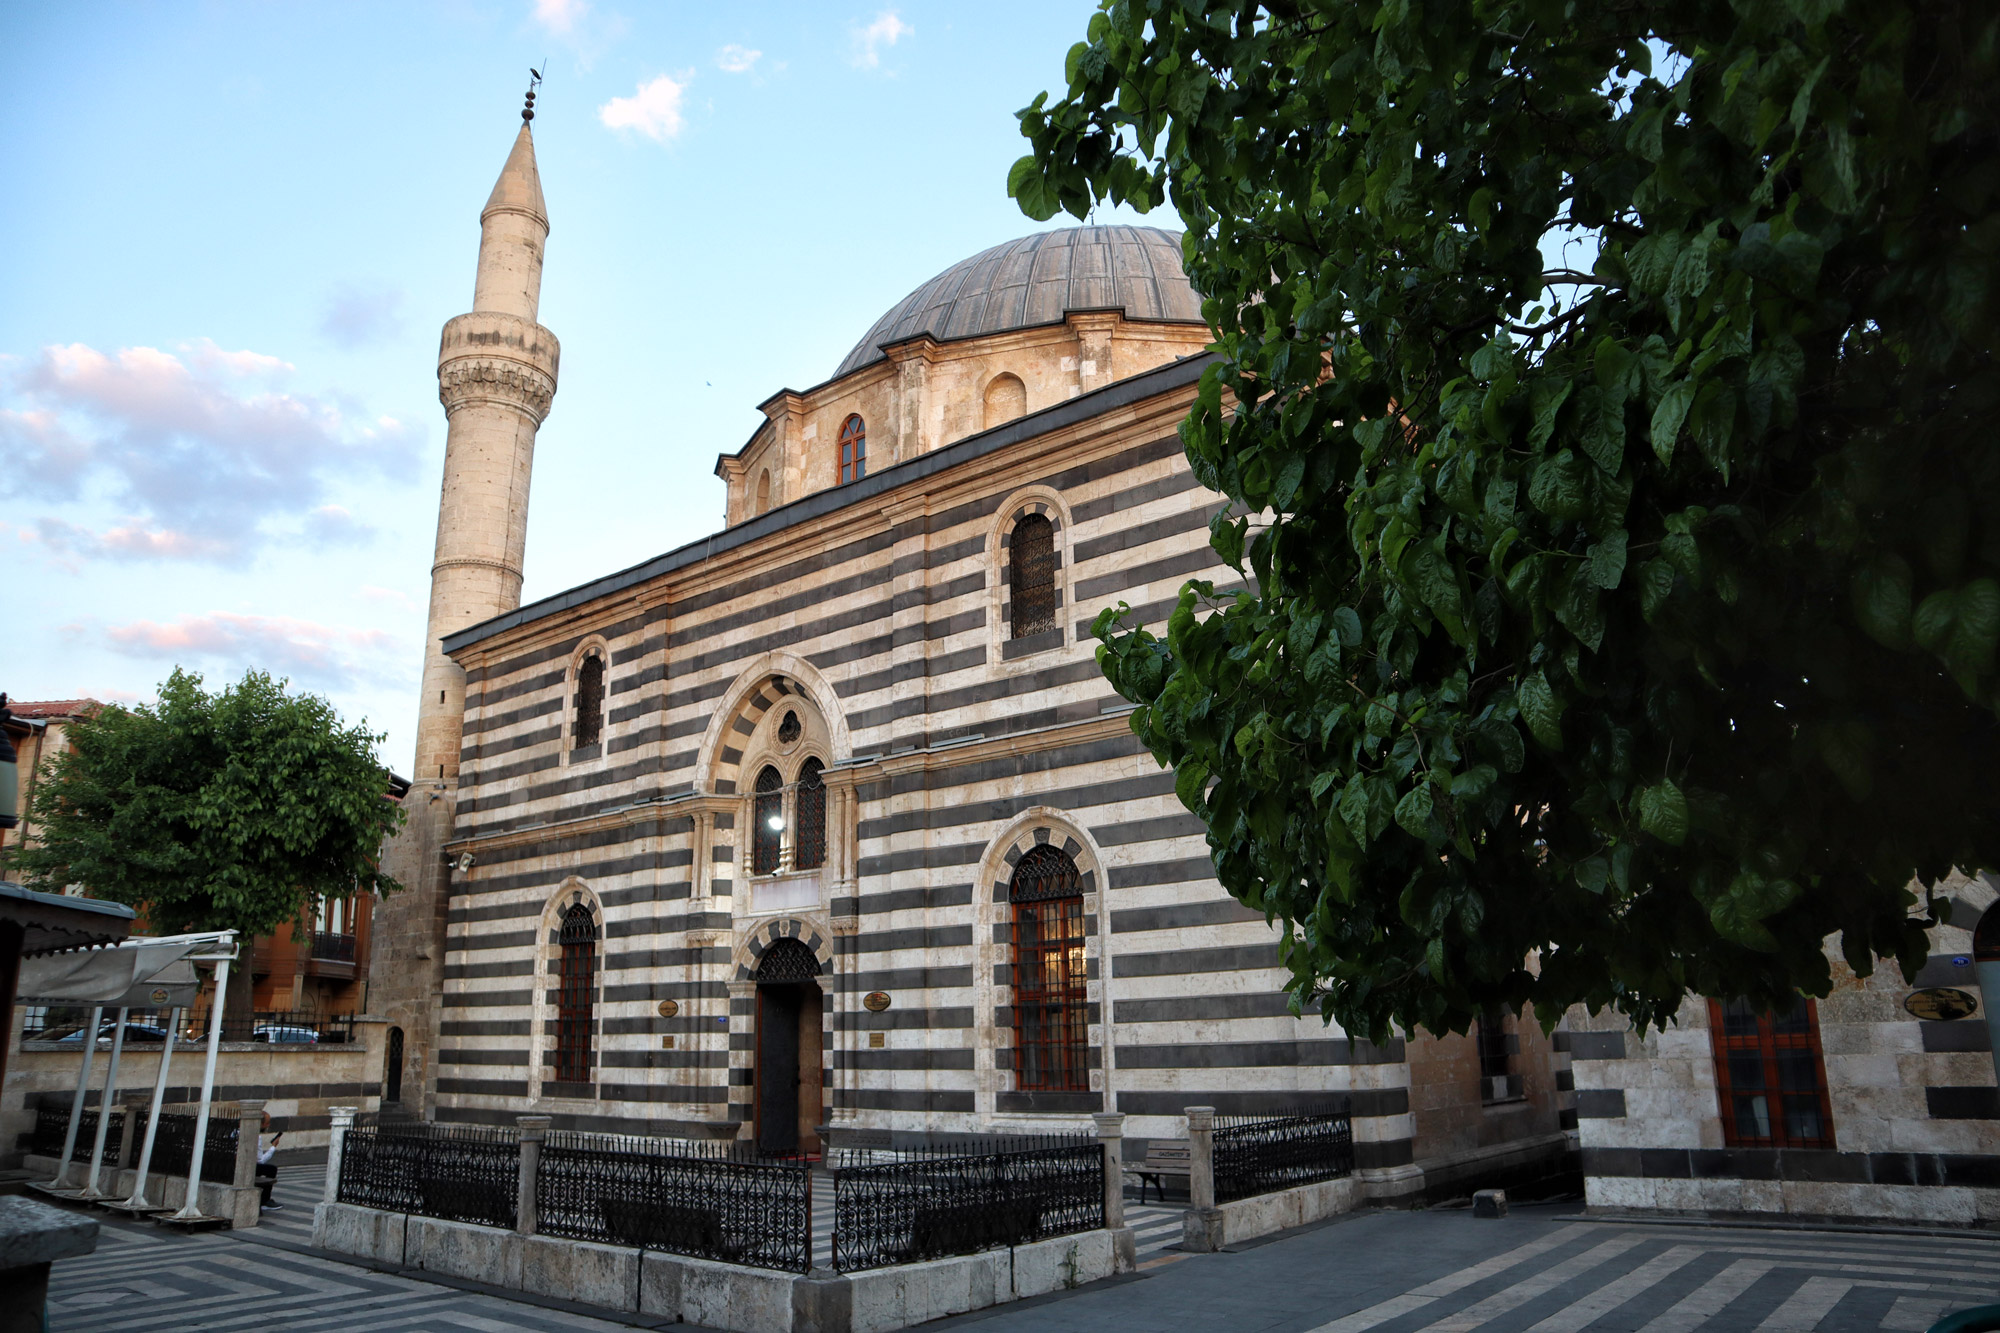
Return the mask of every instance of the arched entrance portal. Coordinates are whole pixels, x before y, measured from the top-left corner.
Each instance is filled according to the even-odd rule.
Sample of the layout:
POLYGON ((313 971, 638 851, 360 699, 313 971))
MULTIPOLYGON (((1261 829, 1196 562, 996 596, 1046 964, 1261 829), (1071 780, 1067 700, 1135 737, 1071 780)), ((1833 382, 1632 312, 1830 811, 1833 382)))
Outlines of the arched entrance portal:
POLYGON ((796 939, 780 938, 765 949, 755 973, 757 992, 755 1099, 755 1140, 761 1152, 817 1152, 823 1072, 822 992, 818 983, 819 963, 812 951, 796 939))

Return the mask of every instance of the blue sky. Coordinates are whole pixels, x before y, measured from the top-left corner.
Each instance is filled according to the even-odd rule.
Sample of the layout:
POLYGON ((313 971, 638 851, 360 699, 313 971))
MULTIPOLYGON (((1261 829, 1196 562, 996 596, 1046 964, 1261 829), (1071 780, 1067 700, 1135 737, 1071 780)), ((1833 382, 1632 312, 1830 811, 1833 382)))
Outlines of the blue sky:
POLYGON ((1006 169, 1025 149, 1012 113, 1060 77, 1093 7, 1087 0, 975 5, 643 5, 594 0, 439 3, 393 5, 12 5, 0 11, 0 67, 10 94, 0 248, 0 569, 8 595, 0 686, 17 698, 145 699, 177 662, 219 683, 264 666, 388 733, 384 761, 408 771, 444 431, 433 372, 439 326, 470 307, 480 208, 509 149, 529 66, 548 62, 534 130, 552 226, 540 317, 563 341, 561 385, 536 453, 524 597, 536 598, 681 544, 719 527, 723 498, 713 459, 745 441, 768 394, 821 381, 882 310, 936 272, 980 249, 1036 229, 1005 196, 1006 169))

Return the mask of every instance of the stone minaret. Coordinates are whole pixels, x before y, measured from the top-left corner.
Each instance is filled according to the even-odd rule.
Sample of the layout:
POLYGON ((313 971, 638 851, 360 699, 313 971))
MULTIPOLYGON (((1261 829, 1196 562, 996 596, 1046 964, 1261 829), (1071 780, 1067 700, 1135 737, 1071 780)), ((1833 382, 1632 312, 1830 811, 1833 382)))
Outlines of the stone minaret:
POLYGON ((519 606, 532 460, 537 431, 549 411, 557 383, 559 341, 536 320, 548 223, 530 129, 533 93, 521 129, 484 209, 473 309, 444 325, 437 374, 448 428, 429 610, 412 789, 404 800, 409 822, 384 853, 385 867, 405 886, 373 915, 369 1008, 402 1032, 402 1105, 424 1115, 436 1091, 435 1044, 451 871, 444 852, 453 830, 465 697, 465 673, 441 651, 441 638, 519 606))

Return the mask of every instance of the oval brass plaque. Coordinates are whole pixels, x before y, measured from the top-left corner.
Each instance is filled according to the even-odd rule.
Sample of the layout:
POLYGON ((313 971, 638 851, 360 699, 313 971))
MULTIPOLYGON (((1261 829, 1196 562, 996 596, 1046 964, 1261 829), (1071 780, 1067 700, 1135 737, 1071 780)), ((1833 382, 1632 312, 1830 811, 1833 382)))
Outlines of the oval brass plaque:
POLYGON ((1905 1010, 1919 1019, 1935 1021, 1957 1020, 1973 1014, 1978 1008, 1977 1000, 1967 992, 1951 988, 1929 988, 1911 993, 1904 1001, 1905 1010))
POLYGON ((662 1017, 670 1018, 676 1016, 679 1011, 679 1004, 672 998, 660 1001, 657 1007, 658 1014, 662 1017))
POLYGON ((879 1013, 889 1008, 891 1004, 891 997, 884 991, 874 991, 865 996, 863 1002, 864 1007, 870 1011, 879 1013))

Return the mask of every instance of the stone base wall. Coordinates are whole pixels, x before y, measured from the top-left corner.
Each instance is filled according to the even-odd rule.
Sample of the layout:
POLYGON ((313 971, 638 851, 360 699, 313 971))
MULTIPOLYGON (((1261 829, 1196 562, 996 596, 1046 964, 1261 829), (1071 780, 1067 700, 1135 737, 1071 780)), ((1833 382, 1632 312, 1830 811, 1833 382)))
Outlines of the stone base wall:
MULTIPOLYGON (((238 1230, 258 1226, 261 1192, 256 1186, 239 1187, 202 1181, 198 1209, 209 1216, 223 1218, 238 1230)), ((186 1178, 149 1172, 146 1195, 149 1202, 160 1207, 178 1210, 186 1201, 186 1178)), ((99 1175, 99 1187, 109 1201, 121 1201, 131 1196, 138 1175, 135 1168, 114 1169, 102 1168, 99 1175)), ((22 1165, 36 1182, 54 1179, 59 1165, 55 1158, 28 1154, 22 1157, 22 1165)), ((82 1181, 84 1162, 72 1174, 72 1180, 82 1181)))
POLYGON ((1659 1179, 1592 1176, 1586 1180, 1586 1202, 1592 1211, 1645 1210, 1730 1217, 1785 1217, 1806 1220, 1869 1220, 1933 1226, 2000 1226, 2000 1188, 1727 1178, 1693 1179, 1659 1179))
POLYGON ((1218 1252, 1226 1246, 1310 1223, 1353 1210, 1360 1202, 1361 1190, 1352 1176, 1224 1203, 1214 1209, 1188 1209, 1183 1215, 1183 1247, 1194 1252, 1218 1252))
POLYGON ((346 1204, 321 1202, 315 1213, 314 1244, 327 1250, 543 1295, 738 1333, 880 1333, 1098 1280, 1119 1270, 1117 1234, 1103 1229, 1002 1250, 846 1275, 819 1270, 805 1276, 653 1252, 516 1233, 479 1225, 383 1212, 346 1204))

